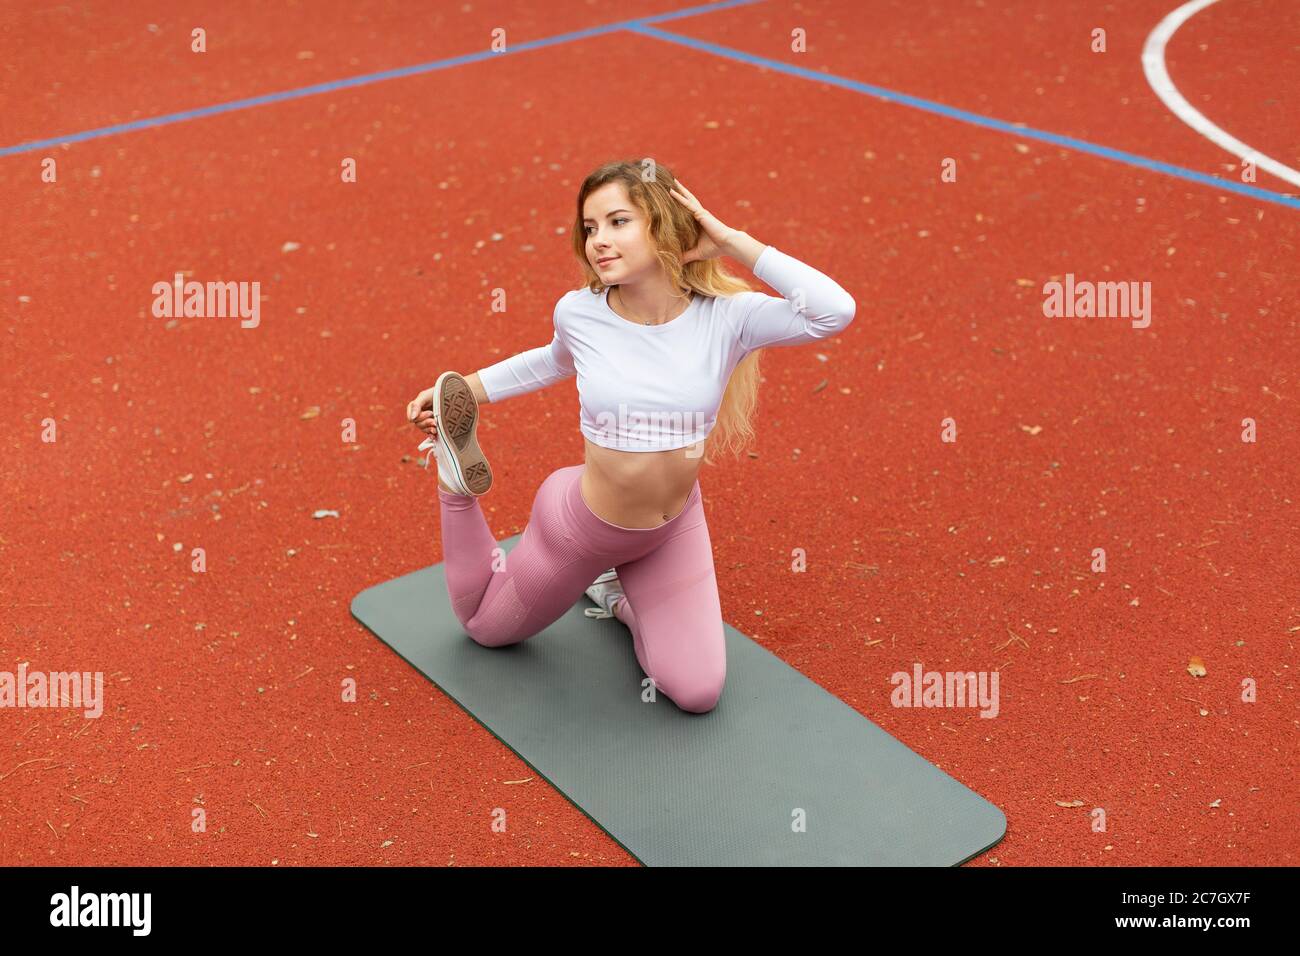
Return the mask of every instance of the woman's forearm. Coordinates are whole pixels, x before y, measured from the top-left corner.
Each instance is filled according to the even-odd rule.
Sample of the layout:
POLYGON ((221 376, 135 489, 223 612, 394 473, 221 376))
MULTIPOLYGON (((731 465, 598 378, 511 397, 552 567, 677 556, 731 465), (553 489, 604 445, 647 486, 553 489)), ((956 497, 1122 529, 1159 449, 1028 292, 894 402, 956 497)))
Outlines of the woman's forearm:
POLYGON ((731 238, 722 252, 739 261, 744 267, 752 271, 759 256, 767 248, 767 244, 762 243, 743 231, 739 231, 731 237, 731 238))
POLYGON ((476 400, 480 404, 486 404, 490 401, 480 379, 478 372, 476 372, 464 377, 467 383, 468 383, 476 400))

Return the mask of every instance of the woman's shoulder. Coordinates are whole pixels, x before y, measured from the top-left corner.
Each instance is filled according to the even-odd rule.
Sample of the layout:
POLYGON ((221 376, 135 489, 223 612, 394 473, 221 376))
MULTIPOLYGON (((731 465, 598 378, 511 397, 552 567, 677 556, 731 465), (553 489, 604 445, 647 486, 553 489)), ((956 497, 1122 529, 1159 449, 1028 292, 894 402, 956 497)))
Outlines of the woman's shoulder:
POLYGON ((555 304, 554 317, 556 328, 560 329, 590 323, 600 304, 600 295, 591 291, 588 287, 584 286, 563 292, 555 304))
POLYGON ((556 303, 556 310, 571 310, 579 308, 585 305, 590 305, 599 301, 599 293, 593 293, 587 286, 583 286, 563 292, 556 303))
POLYGON ((710 306, 715 317, 734 325, 749 308, 755 297, 763 298, 763 293, 752 290, 747 289, 719 293, 715 296, 705 296, 703 301, 710 306))

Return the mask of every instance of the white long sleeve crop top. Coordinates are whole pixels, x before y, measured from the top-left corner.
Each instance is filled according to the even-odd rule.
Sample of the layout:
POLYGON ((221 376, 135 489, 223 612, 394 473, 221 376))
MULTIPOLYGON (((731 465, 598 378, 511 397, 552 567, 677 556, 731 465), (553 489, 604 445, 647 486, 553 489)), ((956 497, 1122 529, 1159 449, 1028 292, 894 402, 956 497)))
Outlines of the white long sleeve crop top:
POLYGON ((816 269, 768 245, 756 259, 753 274, 786 297, 780 298, 755 291, 712 297, 695 294, 685 312, 665 324, 648 326, 619 316, 607 302, 609 287, 598 295, 583 287, 561 296, 553 313, 554 336, 550 344, 525 351, 478 371, 490 403, 523 394, 576 375, 580 402, 580 431, 596 445, 628 451, 662 451, 700 442, 712 430, 726 385, 735 366, 752 350, 773 346, 788 346, 824 339, 843 331, 855 316, 855 301, 844 288, 816 269))

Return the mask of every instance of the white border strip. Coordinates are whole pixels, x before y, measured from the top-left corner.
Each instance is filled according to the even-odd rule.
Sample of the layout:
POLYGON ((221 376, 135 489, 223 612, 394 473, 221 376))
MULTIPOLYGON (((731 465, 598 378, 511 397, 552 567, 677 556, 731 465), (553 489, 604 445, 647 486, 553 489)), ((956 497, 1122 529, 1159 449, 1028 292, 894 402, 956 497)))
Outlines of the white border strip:
POLYGON ((1258 152, 1235 138, 1213 123, 1188 103, 1175 87, 1167 71, 1164 58, 1166 44, 1180 26, 1194 15, 1219 0, 1190 0, 1166 16, 1146 39, 1142 55, 1143 68, 1147 81, 1157 95, 1178 118, 1217 145, 1239 157, 1254 162, 1257 167, 1295 186, 1300 186, 1300 172, 1258 152))

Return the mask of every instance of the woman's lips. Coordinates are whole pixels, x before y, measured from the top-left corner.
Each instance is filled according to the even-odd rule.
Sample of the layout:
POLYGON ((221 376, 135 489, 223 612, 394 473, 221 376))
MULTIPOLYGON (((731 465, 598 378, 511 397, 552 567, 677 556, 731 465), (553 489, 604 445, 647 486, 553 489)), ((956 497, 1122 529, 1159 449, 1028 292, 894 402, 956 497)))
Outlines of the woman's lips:
POLYGON ((602 267, 607 266, 618 260, 621 257, 613 257, 602 261, 598 261, 598 266, 602 267))

